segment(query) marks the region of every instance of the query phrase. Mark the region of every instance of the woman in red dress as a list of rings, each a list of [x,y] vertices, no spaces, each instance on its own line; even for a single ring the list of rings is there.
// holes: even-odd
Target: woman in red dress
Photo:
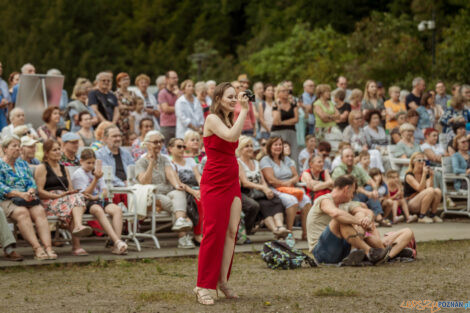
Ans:
[[[238,164],[235,154],[238,142],[248,110],[248,98],[242,92],[237,95],[235,90],[230,83],[220,83],[214,91],[214,101],[211,107],[211,114],[207,117],[204,127],[203,138],[207,159],[203,172],[200,185],[202,206],[204,211],[203,230],[203,237],[199,252],[197,285],[194,289],[198,302],[205,305],[215,304],[211,291],[219,289],[228,298],[238,298],[238,296],[227,284],[231,267],[241,211],[241,195]],[[242,109],[235,124],[233,120],[233,114],[237,101],[241,103]]]

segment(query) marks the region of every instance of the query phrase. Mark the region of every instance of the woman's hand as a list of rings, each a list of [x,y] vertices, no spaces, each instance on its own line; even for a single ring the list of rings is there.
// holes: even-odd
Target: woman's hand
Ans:
[[[83,197],[84,195],[85,199],[95,201],[99,199],[99,196],[98,195],[94,196],[88,193],[83,193]]]
[[[146,158],[149,162],[149,165],[153,166],[154,164],[155,166],[156,161],[156,157],[152,149],[150,149],[147,151]]]
[[[18,196],[26,201],[28,201],[28,202],[33,200],[34,199],[32,195],[30,194],[32,193],[26,192],[20,192]]]
[[[272,199],[274,196],[274,194],[272,190],[268,187],[264,187],[262,190],[264,194],[265,194],[268,199]]]
[[[247,110],[249,109],[248,101],[248,97],[246,96],[244,92],[240,92],[238,95],[238,100],[241,105],[242,109]]]
[[[199,190],[195,190],[191,188],[191,195],[199,201],[200,201],[200,192]]]

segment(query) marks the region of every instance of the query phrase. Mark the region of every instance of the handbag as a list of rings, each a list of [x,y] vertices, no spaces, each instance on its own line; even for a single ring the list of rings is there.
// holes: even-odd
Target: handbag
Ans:
[[[187,193],[186,198],[187,202],[186,213],[188,217],[193,223],[193,225],[197,225],[199,222],[199,215],[196,201],[194,197],[191,194]]]
[[[304,193],[304,192],[302,189],[294,187],[279,187],[275,189],[280,192],[285,193],[292,195],[296,197],[298,201],[302,201]]]
[[[265,193],[257,189],[253,189],[255,188],[251,189],[250,190],[248,194],[249,197],[256,200],[256,199],[260,199],[265,197]]]
[[[37,194],[36,194],[34,199],[30,201],[26,201],[26,200],[20,197],[15,197],[11,198],[12,203],[16,205],[16,206],[23,207],[31,208],[32,207],[40,204],[40,200]]]

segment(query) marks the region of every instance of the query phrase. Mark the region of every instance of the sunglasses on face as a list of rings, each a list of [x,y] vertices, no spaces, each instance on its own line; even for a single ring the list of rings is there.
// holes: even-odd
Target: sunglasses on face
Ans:
[[[186,145],[176,145],[176,148],[179,149],[186,149]]]

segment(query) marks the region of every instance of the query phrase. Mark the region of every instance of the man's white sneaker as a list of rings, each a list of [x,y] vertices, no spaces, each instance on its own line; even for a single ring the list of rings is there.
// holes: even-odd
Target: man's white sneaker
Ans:
[[[179,238],[178,241],[178,248],[185,249],[190,249],[195,248],[195,247],[188,235],[186,235],[184,236]]]
[[[193,228],[193,225],[191,221],[182,217],[181,217],[176,220],[171,229],[172,231],[177,232],[189,231],[190,230]]]

